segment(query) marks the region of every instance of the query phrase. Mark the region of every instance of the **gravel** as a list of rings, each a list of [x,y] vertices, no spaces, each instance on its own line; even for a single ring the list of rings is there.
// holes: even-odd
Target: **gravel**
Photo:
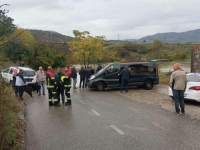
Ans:
[[[167,85],[159,84],[161,85],[153,86],[155,87],[151,90],[146,90],[142,88],[138,88],[130,89],[128,93],[124,92],[125,93],[115,92],[118,94],[131,99],[138,102],[145,103],[151,105],[156,105],[164,109],[174,113],[175,111],[174,101],[173,101],[171,97],[168,96],[168,87]],[[200,103],[195,101],[185,101],[185,109],[186,115],[193,119],[195,119],[200,120]]]

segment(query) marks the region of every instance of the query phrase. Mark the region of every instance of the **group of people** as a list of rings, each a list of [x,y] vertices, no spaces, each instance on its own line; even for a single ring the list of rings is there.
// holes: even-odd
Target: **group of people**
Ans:
[[[65,103],[65,105],[71,105],[71,96],[70,92],[71,84],[71,77],[73,80],[73,89],[77,89],[76,85],[77,81],[77,71],[75,65],[70,69],[69,67],[65,67],[65,72],[63,73],[60,67],[58,69],[57,67],[57,72],[55,75],[50,65],[48,69],[47,73],[44,72],[42,67],[40,65],[39,69],[36,74],[36,79],[41,88],[38,92],[38,96],[42,95],[41,94],[45,95],[45,81],[46,79],[46,84],[48,91],[49,106],[61,106],[60,103],[60,99],[62,99],[62,103]],[[183,114],[185,113],[184,98],[184,92],[186,88],[186,72],[183,71],[179,63],[175,63],[177,64],[174,64],[174,72],[171,74],[169,86],[172,88],[175,105],[175,108],[177,115],[181,113]],[[24,90],[24,86],[27,86],[26,82],[23,76],[23,69],[17,70],[19,69],[14,69],[13,72],[13,84],[15,87],[15,95],[19,97],[18,98],[22,100],[24,98],[22,98]],[[87,82],[88,84],[89,79],[95,72],[91,65],[85,68],[83,67],[82,66],[79,72],[80,78],[79,88],[83,88],[87,87]],[[126,67],[117,75],[119,75],[121,80],[120,91],[122,92],[125,87],[126,92],[128,92],[128,85],[129,81],[131,78],[131,74],[128,68],[128,66],[124,66]],[[99,64],[96,70],[96,73],[103,68]],[[67,99],[66,103],[65,101],[65,95]]]
[[[88,83],[89,79],[95,72],[92,66],[88,66],[85,68],[86,67],[81,67],[80,72],[79,70],[80,79],[79,88],[84,88],[88,86]],[[71,70],[72,70],[73,87],[73,89],[77,89],[76,85],[77,81],[77,74],[75,66],[73,66]],[[96,70],[96,74],[100,69],[101,71],[102,67],[99,63],[98,66]]]
[[[41,96],[41,94],[45,95],[45,81],[46,79],[46,84],[48,91],[49,106],[61,106],[61,99],[63,104],[64,102],[66,106],[69,105],[71,105],[71,96],[70,92],[71,84],[71,78],[73,81],[73,85],[72,83],[73,89],[77,89],[76,85],[77,83],[77,71],[75,65],[72,65],[74,66],[70,69],[69,67],[65,67],[65,72],[63,73],[61,67],[57,68],[57,72],[55,75],[54,73],[51,66],[48,67],[48,69],[47,73],[44,72],[42,67],[39,67],[39,69],[36,74],[36,78],[37,82],[40,86],[40,90],[38,92],[38,96]],[[80,81],[79,88],[83,88],[87,87],[88,79],[89,81],[90,76],[94,74],[95,72],[91,65],[86,68],[82,67],[81,66],[81,70],[79,72],[80,77]],[[99,64],[96,71],[97,72],[102,68]],[[66,103],[65,101],[65,96],[67,99]]]
[[[42,67],[40,65],[39,69],[36,74],[36,78],[37,82],[40,86],[40,90],[38,92],[38,96],[41,96],[41,94],[45,95],[45,79],[46,81],[46,85],[48,92],[48,96],[49,106],[61,106],[60,101],[60,96],[62,99],[62,103],[65,103],[66,106],[71,105],[71,97],[70,93],[71,83],[71,72],[72,72],[69,67],[65,67],[65,73],[62,72],[60,66],[58,69],[57,67],[57,72],[55,75],[51,66],[48,67],[47,73],[44,72]],[[67,99],[66,103],[65,101],[65,95]]]

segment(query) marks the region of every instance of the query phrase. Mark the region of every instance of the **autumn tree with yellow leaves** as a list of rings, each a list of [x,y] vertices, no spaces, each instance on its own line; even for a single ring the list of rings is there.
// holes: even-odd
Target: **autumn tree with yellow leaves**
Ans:
[[[103,36],[96,36],[94,37],[89,35],[91,34],[87,31],[79,32],[81,31],[75,30],[74,29],[73,33],[75,37],[72,39],[69,45],[70,45],[70,50],[72,51],[73,55],[74,59],[75,58],[79,61],[83,63],[85,67],[91,63],[92,62],[102,62],[104,55],[105,57],[104,43],[105,37]]]

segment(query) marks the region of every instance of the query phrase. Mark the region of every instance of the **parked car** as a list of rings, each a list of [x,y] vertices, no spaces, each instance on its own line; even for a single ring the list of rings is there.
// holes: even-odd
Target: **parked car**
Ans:
[[[7,68],[1,72],[2,77],[5,82],[8,83],[12,84],[12,79],[13,81],[12,74],[14,69],[16,68],[18,71],[18,73],[20,69],[23,69],[24,71],[23,75],[26,82],[29,86],[34,86],[36,83],[36,73],[33,69],[26,67],[12,66]]]
[[[200,102],[200,73],[188,73],[187,75],[186,73],[187,82],[186,91],[185,89],[184,98],[187,100],[196,100],[194,101]],[[172,90],[169,86],[169,96],[173,98]]]
[[[89,80],[88,86],[89,88],[93,88],[99,91],[101,91],[105,89],[106,88],[119,88],[120,84],[120,79],[118,75],[123,68],[124,70],[125,66],[127,66],[131,72],[131,79],[129,83],[129,86],[142,86],[146,88],[144,89],[150,90],[152,89],[154,85],[159,84],[158,67],[156,62],[132,62],[128,63],[114,63],[110,64],[103,68],[97,73],[91,76]]]

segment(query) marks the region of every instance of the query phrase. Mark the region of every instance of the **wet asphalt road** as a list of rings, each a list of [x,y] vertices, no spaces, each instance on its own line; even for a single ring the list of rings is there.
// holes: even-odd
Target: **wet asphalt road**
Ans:
[[[26,149],[29,150],[196,150],[200,149],[200,133],[199,128],[200,122],[196,120],[193,120],[186,116],[178,116],[171,113],[156,106],[142,104],[115,94],[111,91],[99,92],[86,89],[77,89],[75,90],[71,89],[72,93],[72,106],[50,107],[48,105],[47,95],[43,96],[37,96],[35,93],[33,99],[28,98],[26,95],[27,127],[27,144]]]

